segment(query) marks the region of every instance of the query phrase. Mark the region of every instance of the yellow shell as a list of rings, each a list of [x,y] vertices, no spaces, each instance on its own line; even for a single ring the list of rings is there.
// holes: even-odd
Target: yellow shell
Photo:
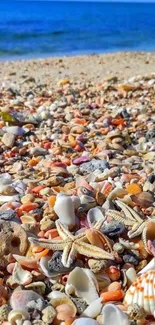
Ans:
[[[155,270],[151,270],[141,275],[130,287],[126,293],[124,300],[125,305],[129,306],[130,305],[136,304],[143,308],[147,315],[154,315],[155,313]]]

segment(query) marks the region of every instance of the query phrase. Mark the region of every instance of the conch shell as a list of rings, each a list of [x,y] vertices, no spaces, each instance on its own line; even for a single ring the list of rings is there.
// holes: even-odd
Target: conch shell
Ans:
[[[130,287],[126,293],[124,300],[125,305],[129,306],[130,305],[136,304],[143,308],[147,315],[151,315],[155,316],[155,270],[151,270],[141,275]]]
[[[77,267],[72,271],[71,271],[68,277],[67,282],[65,288],[66,294],[69,295],[73,293],[75,293],[76,296],[82,298],[89,304],[99,298],[98,291],[99,290],[97,281],[95,276],[91,270],[78,267]]]

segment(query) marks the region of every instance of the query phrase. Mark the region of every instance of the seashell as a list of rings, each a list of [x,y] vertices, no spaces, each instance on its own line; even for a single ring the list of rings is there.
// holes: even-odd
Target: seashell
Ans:
[[[17,195],[10,195],[12,196],[6,195],[1,195],[0,198],[0,204],[7,203],[5,202],[17,201],[18,203],[19,199],[19,196]]]
[[[4,185],[0,184],[0,194],[5,195],[10,195],[17,194],[17,192],[13,186],[9,185]]]
[[[140,275],[152,270],[155,270],[155,258],[153,258],[143,269],[138,272],[138,275]]]
[[[147,224],[147,225],[144,230],[142,236],[143,242],[148,253],[151,254],[152,254],[151,247],[149,243],[153,242],[155,239],[155,220],[153,221],[151,221],[151,218],[150,220]]]
[[[127,283],[128,287],[135,281],[136,281],[137,277],[137,275],[135,270],[132,266],[131,268],[129,268],[126,272]]]
[[[61,304],[57,306],[56,309],[57,314],[56,317],[59,320],[64,321],[69,318],[75,317],[77,311],[75,305],[73,308],[73,305],[65,304]]]
[[[101,297],[100,299],[99,297],[98,299],[92,302],[84,311],[81,316],[83,317],[96,318],[100,313],[103,306],[102,301]]]
[[[25,288],[28,289],[32,290],[36,292],[41,295],[43,295],[45,292],[46,286],[44,282],[39,281],[37,282],[33,282],[27,285],[25,285]]]
[[[97,222],[100,220],[103,220],[103,222],[105,221],[105,217],[104,216],[101,208],[99,207],[94,207],[96,208],[92,208],[88,211],[87,216],[88,225],[91,227]]]
[[[89,242],[93,245],[101,248],[107,251],[108,252],[112,252],[112,246],[108,238],[99,231],[95,229],[91,228],[93,229],[90,228],[85,231],[85,234]]]
[[[38,269],[38,266],[37,261],[36,261],[32,258],[24,256],[20,256],[20,255],[13,254],[14,259],[22,266],[26,267],[30,269]]]
[[[73,164],[77,165],[81,165],[82,163],[90,161],[90,158],[87,156],[82,156],[73,160]]]
[[[116,306],[112,304],[107,304],[103,307],[102,312],[102,324],[107,325],[115,325],[113,324],[120,325],[129,325],[129,321],[127,315],[123,312]]]
[[[74,303],[66,294],[59,291],[52,291],[48,296],[49,300],[50,298],[50,303],[56,308],[58,306],[63,305],[61,304],[66,304],[72,307],[73,307],[74,312],[76,315],[77,309]]]
[[[26,320],[29,320],[30,319],[29,314],[24,308],[19,310],[18,309],[14,310],[11,311],[8,316],[8,321],[13,325],[15,325],[17,321],[19,321],[20,319],[21,322],[18,323],[22,324],[22,321]]]
[[[98,273],[95,275],[98,283],[99,289],[99,291],[107,287],[111,282],[111,281],[108,275],[104,273]]]
[[[74,321],[72,324],[73,325],[100,325],[98,321],[94,320],[95,319],[80,317],[82,318],[79,318],[75,320]]]
[[[92,188],[87,182],[83,176],[77,175],[76,178],[76,187],[78,196],[85,195],[89,196],[93,196],[94,192],[93,186]]]
[[[74,225],[75,225],[77,221],[76,218],[74,210],[74,205],[72,200],[71,197],[68,196],[64,194],[58,193],[54,207],[54,210],[57,215],[58,215],[59,219],[63,224],[67,226]]]
[[[37,293],[31,290],[18,290],[20,291],[15,290],[12,294],[10,300],[10,304],[13,310],[14,309],[24,309],[27,305],[28,302],[32,300],[42,299],[42,297]]]
[[[80,198],[77,196],[71,196],[71,197],[74,207],[75,210],[79,208],[81,203]]]
[[[123,198],[127,193],[127,191],[121,188],[114,188],[107,197],[107,199],[112,200],[114,200],[116,198]]]
[[[143,308],[147,315],[154,315],[155,309],[155,270],[151,270],[141,275],[130,287],[126,293],[124,300],[125,305],[130,306],[128,305],[132,305],[135,303],[139,305],[139,306]]]
[[[77,267],[72,271],[71,271],[68,277],[65,289],[66,294],[70,295],[70,294],[74,293],[77,297],[81,297],[82,298],[89,304],[98,298],[99,298],[98,293],[98,284],[96,279],[92,271],[88,269],[84,269],[79,267]]]
[[[131,195],[131,198],[134,203],[136,203],[136,205],[142,208],[147,208],[153,205],[154,201],[154,197],[152,193],[148,192],[142,192],[140,193],[135,195]]]
[[[32,277],[33,278],[31,273],[30,272],[23,269],[22,268],[18,262],[16,262],[14,267],[12,275],[7,281],[8,284],[12,286],[16,284],[24,285],[28,284],[32,281]]]

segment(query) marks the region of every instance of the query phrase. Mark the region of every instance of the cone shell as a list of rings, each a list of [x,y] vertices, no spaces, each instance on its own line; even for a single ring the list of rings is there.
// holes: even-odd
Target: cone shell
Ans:
[[[151,270],[141,275],[130,287],[126,293],[124,301],[125,305],[129,306],[130,305],[137,304],[141,307],[143,308],[147,315],[154,315],[155,307],[155,270]]]

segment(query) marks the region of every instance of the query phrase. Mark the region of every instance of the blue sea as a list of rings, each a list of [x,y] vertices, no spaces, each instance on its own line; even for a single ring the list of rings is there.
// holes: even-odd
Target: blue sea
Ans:
[[[92,53],[99,53],[119,51],[155,51],[155,3],[113,3],[93,2],[39,1],[6,1],[0,0],[0,60],[43,57]]]

